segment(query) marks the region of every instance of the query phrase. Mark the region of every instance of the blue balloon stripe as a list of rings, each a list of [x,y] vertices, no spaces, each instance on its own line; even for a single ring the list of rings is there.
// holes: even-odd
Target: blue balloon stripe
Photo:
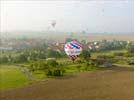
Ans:
[[[70,44],[77,49],[80,49],[80,47],[78,47],[78,46],[71,43]]]
[[[78,45],[76,46],[82,47],[82,45],[76,41],[72,41],[72,43]]]
[[[83,47],[81,45],[77,43],[72,43],[80,47]]]
[[[82,46],[78,43],[74,42],[73,44],[77,45],[80,49]]]

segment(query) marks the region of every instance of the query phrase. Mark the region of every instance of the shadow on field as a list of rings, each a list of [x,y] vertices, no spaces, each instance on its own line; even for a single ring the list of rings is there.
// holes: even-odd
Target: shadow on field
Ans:
[[[75,74],[70,74],[72,75],[67,75],[59,77],[55,77],[55,79],[61,79],[59,80],[66,79],[71,79],[77,77],[77,75]]]

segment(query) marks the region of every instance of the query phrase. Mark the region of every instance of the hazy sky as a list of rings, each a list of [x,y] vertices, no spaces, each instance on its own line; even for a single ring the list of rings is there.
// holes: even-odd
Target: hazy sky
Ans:
[[[60,1],[62,0],[56,1],[53,0],[49,1],[21,1],[23,0],[18,1],[10,0],[8,1],[4,0],[6,1],[1,1],[1,6],[0,4],[1,10],[0,14],[1,22],[1,31],[44,31],[48,30],[61,31],[74,31],[74,32],[78,31],[82,31],[84,30],[90,32],[109,32],[113,33],[122,32],[134,32],[134,1],[131,0],[127,1],[115,1],[110,0],[106,2],[107,1],[87,1],[89,0],[81,1],[71,1],[73,0],[67,1]],[[56,20],[56,24],[55,28],[51,27],[52,20]]]

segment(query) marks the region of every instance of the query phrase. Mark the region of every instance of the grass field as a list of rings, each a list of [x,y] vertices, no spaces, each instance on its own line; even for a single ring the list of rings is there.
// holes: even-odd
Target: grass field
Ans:
[[[26,77],[20,70],[17,66],[11,65],[0,65],[0,90],[5,90],[15,88],[24,86],[28,84],[28,81]]]
[[[95,58],[99,55],[113,55],[115,53],[126,53],[128,51],[126,50],[111,50],[109,51],[97,52],[91,54],[91,55],[94,59],[95,56]]]
[[[38,81],[47,79],[47,76],[46,76],[44,71],[42,70],[38,70],[33,72],[32,75],[34,79],[33,81],[29,81],[27,77],[27,75],[26,75],[22,72],[21,71],[20,66],[10,65],[1,65],[0,68],[0,90],[7,90],[15,88],[23,87],[28,85],[30,83],[34,81]],[[85,70],[86,66],[84,64],[80,64],[72,63],[70,60],[68,65],[64,66],[66,71],[65,76],[72,75],[74,75],[81,72],[88,71],[94,71],[98,69],[89,67],[87,68],[89,69]],[[61,60],[60,58],[58,61],[59,62],[64,62],[62,63],[68,62],[64,60],[66,59]],[[79,65],[81,66],[80,71],[77,69],[78,64]]]

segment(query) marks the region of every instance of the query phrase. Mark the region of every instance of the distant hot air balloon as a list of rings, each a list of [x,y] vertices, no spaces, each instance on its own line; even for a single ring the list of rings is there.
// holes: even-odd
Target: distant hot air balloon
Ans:
[[[66,43],[64,48],[65,52],[71,59],[73,61],[79,56],[82,51],[82,45],[78,42],[76,40],[72,40],[74,41],[68,42]]]
[[[51,24],[53,28],[56,26],[56,20],[53,20]]]

